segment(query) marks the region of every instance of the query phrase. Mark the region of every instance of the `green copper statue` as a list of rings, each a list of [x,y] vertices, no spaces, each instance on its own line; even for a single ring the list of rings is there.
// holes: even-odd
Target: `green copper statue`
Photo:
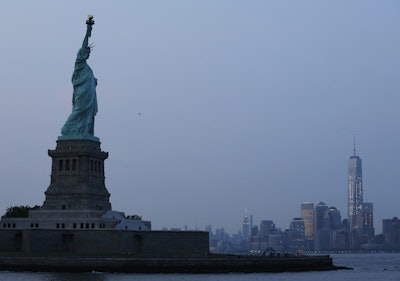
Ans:
[[[75,68],[72,76],[73,92],[72,102],[73,106],[72,112],[61,130],[62,136],[58,139],[87,139],[98,140],[98,138],[94,137],[94,122],[95,116],[98,110],[96,92],[97,80],[94,76],[92,69],[89,66],[86,61],[89,57],[91,49],[91,45],[88,44],[89,37],[91,37],[92,26],[94,25],[93,16],[89,16],[86,22],[87,26],[86,34],[82,46],[77,55],[75,63]]]

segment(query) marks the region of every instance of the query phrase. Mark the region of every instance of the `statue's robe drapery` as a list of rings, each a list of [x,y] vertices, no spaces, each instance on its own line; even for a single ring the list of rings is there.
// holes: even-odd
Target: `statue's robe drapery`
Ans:
[[[81,48],[79,51],[76,59],[74,72],[72,76],[73,92],[73,108],[71,113],[61,131],[62,135],[65,137],[83,137],[88,136],[89,137],[94,135],[94,118],[98,110],[97,103],[96,90],[97,80],[94,76],[92,70],[86,62],[88,55],[88,48]]]

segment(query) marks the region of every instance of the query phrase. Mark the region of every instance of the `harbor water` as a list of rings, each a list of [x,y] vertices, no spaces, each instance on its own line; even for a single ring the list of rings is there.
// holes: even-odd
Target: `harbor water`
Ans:
[[[126,281],[130,280],[137,281],[243,281],[259,281],[263,280],[274,281],[290,281],[294,280],[303,281],[348,281],[361,280],[365,281],[374,280],[396,281],[400,280],[400,253],[366,253],[362,254],[338,254],[332,255],[333,259],[335,265],[353,268],[352,270],[345,270],[314,272],[278,273],[261,273],[239,274],[235,273],[229,274],[131,274],[109,273],[94,272],[90,273],[49,273],[14,272],[0,271],[0,281],[6,280],[15,281],[68,281],[72,280],[99,281]]]

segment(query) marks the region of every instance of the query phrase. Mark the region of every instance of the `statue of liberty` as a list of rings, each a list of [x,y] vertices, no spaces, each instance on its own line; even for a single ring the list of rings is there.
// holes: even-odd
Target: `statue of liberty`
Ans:
[[[86,34],[82,46],[78,52],[72,77],[73,90],[72,105],[73,105],[72,112],[65,123],[61,131],[62,136],[58,139],[87,139],[98,140],[98,138],[94,137],[94,122],[95,116],[98,110],[96,92],[97,80],[94,76],[92,69],[89,66],[86,61],[89,57],[91,49],[91,45],[88,44],[89,37],[91,37],[92,26],[94,25],[93,16],[89,16],[86,22],[87,26]]]

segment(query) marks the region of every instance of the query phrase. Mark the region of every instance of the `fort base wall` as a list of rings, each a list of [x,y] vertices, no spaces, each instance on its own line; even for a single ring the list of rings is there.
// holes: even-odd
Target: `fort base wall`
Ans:
[[[8,230],[0,230],[0,251],[5,252],[14,252],[26,255],[39,255],[44,254],[59,255],[114,256],[166,257],[205,257],[209,252],[209,240],[207,232],[199,231],[141,231],[119,230],[54,230],[42,229]]]

